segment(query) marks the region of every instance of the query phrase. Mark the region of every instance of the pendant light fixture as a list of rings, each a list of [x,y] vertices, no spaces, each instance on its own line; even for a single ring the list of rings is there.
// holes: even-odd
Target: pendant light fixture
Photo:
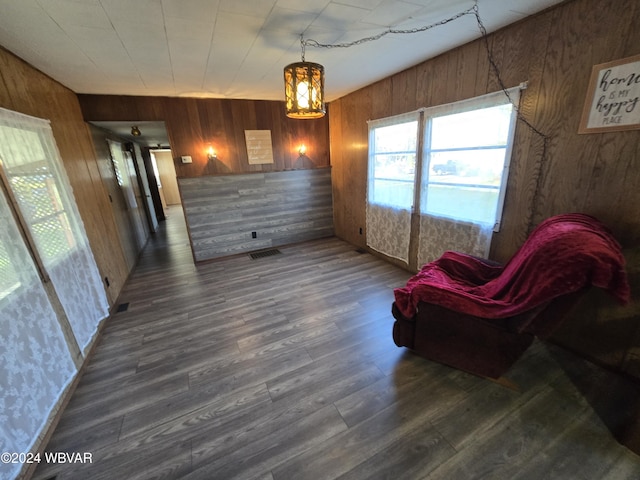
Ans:
[[[301,48],[302,50],[301,61],[287,65],[284,69],[286,115],[291,118],[300,119],[304,119],[319,118],[324,116],[326,112],[324,97],[324,67],[319,64],[305,61],[305,43],[301,34]]]

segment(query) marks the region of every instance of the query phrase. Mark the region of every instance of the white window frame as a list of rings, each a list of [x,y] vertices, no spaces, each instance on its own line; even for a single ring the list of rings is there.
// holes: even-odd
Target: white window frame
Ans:
[[[510,125],[505,148],[505,155],[500,184],[497,188],[498,194],[493,231],[498,232],[500,228],[508,179],[518,113],[517,107],[519,103],[520,90],[527,85],[523,84],[505,91],[500,91],[473,98],[447,104],[426,108],[424,110],[423,138],[424,142],[422,154],[420,159],[421,169],[421,184],[419,188],[421,198],[430,182],[430,169],[429,160],[431,152],[431,132],[432,120],[438,117],[509,104],[513,105],[510,118]],[[455,221],[474,221],[463,218],[450,217]],[[462,150],[474,150],[473,146]],[[423,214],[434,215],[428,212],[419,212]],[[479,147],[480,150],[487,147]]]
[[[367,192],[367,201],[369,204],[378,205],[395,209],[415,211],[415,199],[416,188],[418,184],[416,180],[419,176],[421,151],[420,144],[420,132],[422,131],[421,116],[421,110],[414,111],[390,117],[386,117],[381,119],[371,120],[368,123],[368,169]],[[380,153],[376,150],[375,143],[375,131],[380,128],[398,125],[412,122],[416,122],[416,137],[414,154],[416,158],[413,180],[412,194],[412,204],[407,208],[381,203],[374,201],[375,197],[375,157]],[[403,151],[395,153],[410,153],[410,151]]]

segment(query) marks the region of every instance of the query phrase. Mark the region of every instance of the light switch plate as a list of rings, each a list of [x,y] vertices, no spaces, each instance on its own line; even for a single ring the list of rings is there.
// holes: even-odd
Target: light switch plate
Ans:
[[[192,163],[192,159],[191,156],[181,156],[181,160],[183,164],[190,163]]]

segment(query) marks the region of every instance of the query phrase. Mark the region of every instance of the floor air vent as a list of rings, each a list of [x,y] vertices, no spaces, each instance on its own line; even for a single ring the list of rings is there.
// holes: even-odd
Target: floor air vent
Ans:
[[[251,259],[257,259],[271,256],[281,254],[281,251],[277,249],[268,249],[270,250],[266,250],[250,253],[249,255]]]
[[[129,307],[129,303],[128,302],[126,303],[119,304],[116,311],[119,312],[123,312],[127,311]]]

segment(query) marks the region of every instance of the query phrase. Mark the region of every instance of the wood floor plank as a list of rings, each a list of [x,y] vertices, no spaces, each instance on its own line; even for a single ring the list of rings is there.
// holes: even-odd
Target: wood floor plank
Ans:
[[[129,308],[108,318],[94,353],[48,445],[47,451],[88,452],[94,457],[91,464],[40,464],[33,480],[104,479],[222,479],[265,480],[344,479],[550,479],[615,480],[640,478],[640,458],[616,442],[611,428],[623,426],[631,416],[640,387],[552,345],[537,341],[505,376],[514,389],[429,361],[394,345],[392,338],[392,289],[403,285],[412,274],[336,238],[313,240],[280,247],[281,254],[254,260],[244,254],[195,266],[180,208],[171,206],[168,219],[145,248],[118,301]]]
[[[354,480],[370,478],[380,479],[407,480],[419,479],[427,472],[433,469],[454,455],[456,451],[435,428],[416,429],[404,435],[397,441],[384,450],[376,453],[343,475],[336,477],[342,480]]]
[[[299,391],[297,395],[289,395],[276,402],[272,402],[268,405],[260,405],[260,409],[254,409],[234,424],[223,425],[216,428],[215,432],[204,432],[193,438],[194,446],[194,455],[198,456],[202,464],[216,462],[239,449],[243,449],[247,446],[259,441],[275,432],[290,430],[291,426],[314,413],[331,405],[336,400],[365,386],[372,380],[355,371],[348,374],[344,372],[332,381],[324,384],[312,391]],[[276,437],[273,443],[280,443]]]
[[[522,471],[514,474],[513,480],[525,480],[533,477],[549,479],[562,479],[571,478],[577,470],[589,471],[593,478],[605,478],[610,471],[614,469],[619,460],[621,452],[615,452],[602,448],[602,438],[600,434],[602,427],[591,410],[585,409],[582,414],[573,418],[570,424],[559,438],[551,440]],[[553,462],[545,461],[550,456],[557,459]],[[616,478],[624,478],[623,474]]]
[[[578,409],[562,401],[562,396],[552,390],[543,390],[533,396],[519,408],[504,416],[481,436],[477,436],[453,457],[441,465],[426,478],[513,478],[526,470],[530,478],[540,478],[536,472],[540,469],[536,464],[540,460],[548,466],[548,459],[540,458],[539,453],[554,440],[562,437],[574,418],[584,417],[586,408]]]
[[[335,402],[336,407],[350,427],[354,426],[366,420],[373,415],[393,405],[399,405],[399,399],[406,396],[411,397],[413,391],[423,391],[434,401],[435,397],[428,392],[438,392],[439,383],[446,381],[450,389],[458,390],[458,386],[454,382],[450,382],[442,366],[433,363],[426,365],[417,356],[407,357],[396,369],[393,376],[386,376],[374,383],[358,391]],[[455,394],[449,397],[450,404],[455,404]]]
[[[50,451],[74,451],[79,452],[84,451],[86,445],[92,445],[92,448],[99,449],[118,441],[121,431],[124,416],[118,416],[106,420],[88,427],[75,421],[70,421],[64,418],[57,426],[55,438],[49,443],[48,447]]]
[[[248,415],[254,414],[254,409],[262,413],[271,407],[271,403],[266,386],[261,384],[239,389],[224,390],[218,395],[211,391],[211,398],[209,402],[195,409],[176,417],[164,418],[157,418],[142,411],[138,411],[134,414],[146,416],[146,422],[142,422],[138,419],[131,423],[124,423],[119,444],[104,452],[105,456],[117,456],[138,446],[152,444],[161,450],[166,442],[184,441],[202,435],[210,436],[212,431],[216,432],[231,431]],[[133,412],[129,418],[133,418]]]
[[[431,428],[426,420],[436,409],[443,407],[437,400],[426,404],[417,400],[424,397],[456,399],[460,400],[464,393],[443,382],[434,385],[424,384],[410,390],[409,395],[403,398],[401,405],[393,404],[370,416],[365,420],[336,435],[312,450],[308,450],[273,470],[274,479],[310,478],[321,479],[338,478],[375,455],[380,454],[415,430],[425,432]]]
[[[211,478],[238,479],[252,478],[271,470],[290,458],[301,452],[311,449],[315,446],[347,429],[340,415],[331,404],[321,409],[267,435],[257,437],[250,443],[240,448],[235,449],[227,455],[220,458],[218,462],[211,462],[208,455],[200,455],[199,449],[195,447],[193,456],[194,470],[191,475],[187,475],[184,479],[195,478]]]

